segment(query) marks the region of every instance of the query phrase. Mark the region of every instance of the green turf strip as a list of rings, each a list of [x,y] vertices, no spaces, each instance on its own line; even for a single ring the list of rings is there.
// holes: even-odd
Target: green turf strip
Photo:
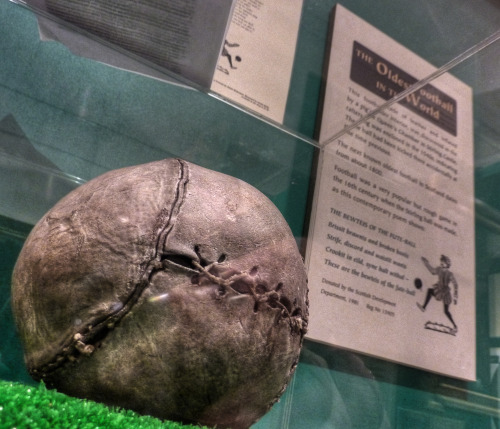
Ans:
[[[52,390],[48,390],[43,384],[32,386],[14,382],[0,380],[0,428],[19,429],[53,429],[57,428],[92,429],[123,429],[127,428],[156,429],[200,429],[200,426],[184,425],[174,422],[162,421],[149,416],[141,416],[134,412],[122,409],[109,407],[95,402],[73,398]]]

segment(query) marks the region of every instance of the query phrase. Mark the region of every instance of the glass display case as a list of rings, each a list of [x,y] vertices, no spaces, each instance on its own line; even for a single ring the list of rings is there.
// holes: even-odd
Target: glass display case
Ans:
[[[40,40],[37,14],[22,2],[0,0],[0,177],[0,240],[1,244],[0,311],[0,379],[35,387],[25,368],[20,341],[15,330],[10,304],[10,278],[18,255],[31,228],[60,198],[89,180],[109,170],[174,157],[243,179],[261,191],[277,206],[289,224],[300,249],[306,248],[316,156],[326,148],[317,138],[316,126],[320,108],[324,62],[328,41],[330,12],[337,2],[332,0],[304,0],[287,103],[283,123],[278,123],[160,68],[157,79],[117,68],[73,54],[62,43]],[[500,281],[500,201],[496,186],[500,186],[500,3],[494,0],[456,0],[412,2],[407,0],[346,0],[341,4],[436,67],[438,72],[428,77],[430,83],[444,73],[451,73],[473,89],[474,145],[475,256],[476,298],[476,381],[464,381],[306,339],[297,370],[281,400],[252,428],[276,428],[497,428],[500,424],[500,308],[498,304]],[[354,128],[391,108],[391,99],[359,119]],[[0,427],[4,427],[3,412],[7,405],[0,400]],[[350,130],[340,128],[337,139]],[[161,77],[162,72],[173,83],[166,83]],[[27,412],[22,408],[17,410],[20,417]]]

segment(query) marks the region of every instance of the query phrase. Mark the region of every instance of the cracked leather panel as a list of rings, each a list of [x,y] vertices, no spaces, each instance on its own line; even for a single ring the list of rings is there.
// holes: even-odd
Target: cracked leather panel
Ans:
[[[13,288],[13,303],[14,313],[20,315],[33,314],[34,318],[29,324],[18,323],[21,337],[30,339],[25,344],[28,369],[41,370],[65,354],[64,347],[70,349],[77,344],[73,337],[77,334],[85,336],[97,325],[123,309],[139,287],[155,255],[157,237],[159,230],[155,230],[157,216],[164,210],[170,210],[175,200],[175,185],[179,180],[179,168],[177,159],[166,162],[156,163],[146,170],[133,167],[107,173],[65,197],[38,223],[28,238],[14,271],[13,284],[23,284],[23,288]],[[128,201],[131,205],[128,209],[123,207],[123,201]]]

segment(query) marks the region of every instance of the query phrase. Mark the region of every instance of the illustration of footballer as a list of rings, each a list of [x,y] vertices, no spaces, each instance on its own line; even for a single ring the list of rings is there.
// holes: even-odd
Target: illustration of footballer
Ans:
[[[421,311],[425,312],[428,305],[433,297],[438,301],[442,301],[444,313],[452,324],[452,327],[435,322],[427,322],[424,328],[454,335],[456,335],[458,328],[450,311],[450,306],[453,302],[456,306],[458,299],[458,284],[452,271],[450,271],[451,261],[449,257],[441,255],[439,266],[433,267],[425,257],[422,257],[422,261],[430,273],[437,276],[437,282],[427,289],[425,300],[423,304],[417,303]],[[422,283],[420,279],[415,279],[415,284],[417,288],[421,287]],[[450,285],[453,284],[453,297]]]

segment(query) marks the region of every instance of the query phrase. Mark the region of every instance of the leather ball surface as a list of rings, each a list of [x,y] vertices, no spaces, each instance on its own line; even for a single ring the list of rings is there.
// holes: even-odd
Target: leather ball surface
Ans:
[[[296,366],[308,318],[306,272],[292,233],[276,207],[259,191],[238,179],[177,159],[167,160],[111,171],[84,184],[57,203],[35,226],[24,245],[15,267],[12,280],[12,306],[19,333],[24,346],[26,364],[33,377],[67,394],[126,408],[161,418],[233,429],[247,428],[269,410],[283,392]]]

